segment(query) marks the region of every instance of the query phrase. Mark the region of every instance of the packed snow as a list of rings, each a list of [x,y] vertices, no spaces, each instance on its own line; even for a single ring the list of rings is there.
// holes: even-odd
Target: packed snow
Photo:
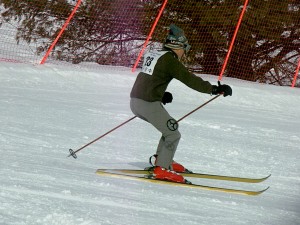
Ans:
[[[43,65],[35,65],[6,62],[0,62],[0,203],[0,225],[151,225],[155,224],[174,225],[300,225],[300,89],[253,83],[224,77],[222,82],[231,85],[233,89],[233,96],[225,98],[221,96],[181,121],[179,127],[182,137],[174,159],[196,172],[248,177],[261,177],[273,174],[268,180],[258,184],[250,184],[200,179],[190,179],[193,183],[241,189],[260,190],[270,186],[269,190],[258,196],[247,196],[211,191],[186,188],[99,176],[94,172],[99,168],[115,168],[142,169],[148,165],[148,157],[155,153],[160,134],[154,127],[137,118],[77,153],[78,158],[67,157],[71,147],[74,151],[134,116],[129,107],[129,94],[138,72],[132,73],[129,68],[119,67],[107,67],[88,64],[80,65],[47,63]],[[213,97],[207,94],[202,94],[190,89],[178,81],[173,80],[168,89],[173,95],[174,99],[172,103],[165,106],[172,116],[178,119]],[[216,84],[217,76],[199,75],[204,79]]]

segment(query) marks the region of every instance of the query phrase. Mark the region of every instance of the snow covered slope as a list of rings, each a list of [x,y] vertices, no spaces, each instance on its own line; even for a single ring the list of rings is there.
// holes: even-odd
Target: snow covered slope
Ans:
[[[144,225],[162,224],[213,225],[300,225],[300,90],[287,87],[279,87],[240,81],[233,79],[225,78],[223,82],[233,86],[233,97],[220,97],[179,123],[182,136],[175,159],[193,171],[236,176],[260,177],[272,173],[272,177],[260,184],[248,184],[201,180],[197,183],[256,190],[271,186],[267,192],[257,197],[250,197],[230,194],[168,186],[97,176],[95,172],[97,168],[117,168],[140,169],[147,166],[148,157],[155,152],[160,135],[153,127],[138,118],[134,120],[78,153],[78,159],[67,157],[69,148],[77,149],[133,116],[129,107],[129,94],[136,75],[126,68],[93,67],[93,69],[71,65],[55,65],[49,63],[43,66],[38,66],[0,62],[0,225],[34,225],[38,224],[53,225]],[[177,81],[172,81],[169,90],[174,96],[173,103],[166,106],[171,115],[178,119],[212,97],[208,95],[195,92]],[[203,78],[216,83],[217,77],[202,75]]]

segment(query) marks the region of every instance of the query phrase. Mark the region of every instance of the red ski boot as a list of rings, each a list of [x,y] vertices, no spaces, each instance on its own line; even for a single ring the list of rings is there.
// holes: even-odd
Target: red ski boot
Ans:
[[[172,165],[171,163],[172,169],[172,170],[178,173],[193,173],[193,172],[187,169],[182,165],[173,160]],[[155,154],[156,155],[152,155],[149,159],[149,163],[153,166],[157,165],[156,164],[157,155]],[[154,160],[154,163],[151,161]]]
[[[172,164],[171,165],[173,170],[179,173],[184,173],[188,171],[184,166],[180,164],[173,160]]]
[[[156,166],[153,171],[153,175],[155,179],[161,180],[165,180],[180,183],[187,183],[183,176],[179,174],[174,171],[168,170],[159,166]]]

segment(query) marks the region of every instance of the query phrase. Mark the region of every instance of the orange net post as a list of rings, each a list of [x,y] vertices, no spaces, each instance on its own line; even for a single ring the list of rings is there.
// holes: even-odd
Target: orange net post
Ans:
[[[160,18],[162,13],[163,13],[163,12],[168,1],[169,0],[164,0],[164,2],[159,12],[157,17],[156,18],[149,34],[144,44],[143,45],[142,49],[139,54],[137,59],[132,69],[133,73],[134,72],[144,52],[145,48],[146,48],[148,43],[149,43],[150,38],[151,38],[153,33]]]
[[[81,0],[78,0],[76,5],[72,11],[68,18],[62,27],[61,31],[58,34],[56,38],[53,42],[43,58],[40,64],[44,64],[48,57],[58,41],[61,36],[70,22],[77,10],[81,3]]]
[[[25,62],[39,62],[45,55],[58,63],[69,62],[76,64],[83,62],[95,62],[101,65],[124,66],[131,67],[149,30],[149,18],[144,17],[147,10],[149,10],[147,1],[109,0],[83,0],[80,5],[78,1],[68,0],[20,0],[16,1],[2,0],[0,4],[0,35],[0,58],[7,60]],[[72,19],[67,19],[71,17],[77,7],[76,13]],[[155,9],[153,9],[153,16],[155,13]],[[52,50],[47,52],[48,49]]]
[[[292,87],[295,87],[297,79],[299,74],[300,66],[300,61],[299,59],[298,65],[296,69],[296,70],[292,84]]]
[[[231,42],[223,64],[219,77],[219,80],[221,80],[226,68],[229,58],[235,42],[236,38],[238,32],[243,18],[249,1],[247,0],[245,0],[245,2],[241,13],[235,29]]]
[[[66,1],[24,0],[16,1],[2,0],[0,6],[0,59],[8,61],[38,63],[54,39],[58,32],[57,32],[62,26],[62,22],[68,17],[74,6],[73,1],[68,2]]]

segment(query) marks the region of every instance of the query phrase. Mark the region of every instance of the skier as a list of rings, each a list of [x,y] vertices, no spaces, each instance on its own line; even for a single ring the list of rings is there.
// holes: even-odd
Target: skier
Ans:
[[[181,137],[176,120],[170,116],[162,104],[171,103],[173,99],[172,94],[166,91],[168,85],[173,78],[177,79],[189,87],[199,92],[215,95],[221,94],[225,97],[232,94],[232,90],[230,86],[220,84],[216,86],[189,72],[185,66],[180,61],[185,54],[189,51],[190,47],[182,29],[171,23],[169,32],[163,45],[163,50],[148,52],[144,55],[144,60],[142,70],[138,75],[130,94],[130,106],[133,113],[138,117],[152,124],[156,129],[162,133],[155,156],[155,166],[153,169],[153,175],[155,179],[172,181],[175,182],[184,183],[187,181],[178,173],[187,171],[185,167],[173,160],[176,149]]]

